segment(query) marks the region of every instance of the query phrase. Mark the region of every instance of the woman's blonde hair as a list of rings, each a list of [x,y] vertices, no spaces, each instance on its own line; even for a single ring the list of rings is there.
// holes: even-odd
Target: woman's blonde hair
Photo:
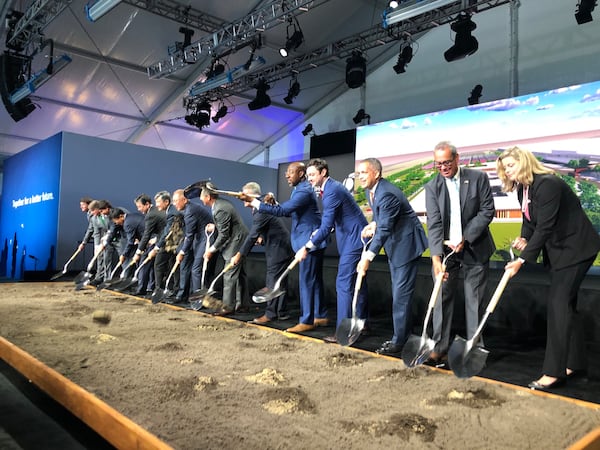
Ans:
[[[502,183],[502,192],[512,192],[519,183],[526,185],[532,185],[534,174],[553,174],[554,171],[543,166],[537,158],[529,151],[516,146],[505,150],[501,153],[496,162],[497,168],[497,173]],[[515,181],[508,179],[504,168],[503,159],[508,157],[513,157],[518,164],[518,172]]]

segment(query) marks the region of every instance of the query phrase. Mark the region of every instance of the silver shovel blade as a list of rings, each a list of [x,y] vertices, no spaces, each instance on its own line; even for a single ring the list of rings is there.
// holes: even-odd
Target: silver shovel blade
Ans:
[[[479,373],[484,368],[489,352],[484,347],[474,346],[469,349],[468,342],[463,338],[456,336],[448,352],[448,362],[451,369],[458,378],[469,378]]]
[[[266,303],[280,296],[286,292],[285,290],[280,288],[276,290],[266,287],[265,287],[257,291],[256,291],[252,297],[253,303]]]
[[[403,347],[401,356],[406,367],[411,368],[423,364],[429,357],[435,346],[435,341],[429,338],[425,338],[421,336],[411,335]]]
[[[345,346],[349,346],[353,344],[360,337],[361,333],[364,328],[365,324],[365,320],[357,318],[344,318],[336,330],[336,338],[339,345]]]

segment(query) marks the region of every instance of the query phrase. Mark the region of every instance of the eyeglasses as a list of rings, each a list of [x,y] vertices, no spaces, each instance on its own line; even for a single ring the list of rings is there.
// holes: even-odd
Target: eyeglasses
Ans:
[[[454,162],[454,158],[452,158],[452,159],[444,161],[438,162],[439,161],[434,161],[434,167],[438,169],[443,168],[441,167],[447,168],[451,167],[452,163]]]

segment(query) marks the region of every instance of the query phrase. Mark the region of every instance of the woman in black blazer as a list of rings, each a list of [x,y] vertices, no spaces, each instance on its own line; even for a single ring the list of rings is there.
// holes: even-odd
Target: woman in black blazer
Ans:
[[[507,264],[506,269],[514,276],[526,261],[534,263],[542,250],[545,267],[549,269],[551,280],[547,308],[547,341],[542,376],[529,384],[530,389],[545,390],[563,385],[568,377],[586,370],[585,345],[582,326],[577,309],[577,293],[586,273],[594,261],[600,248],[600,237],[583,210],[578,198],[569,186],[549,169],[544,167],[531,152],[514,146],[504,151],[497,160],[497,171],[505,192],[516,191],[522,207],[523,220],[521,234],[513,243],[514,247],[522,252],[519,259]]]

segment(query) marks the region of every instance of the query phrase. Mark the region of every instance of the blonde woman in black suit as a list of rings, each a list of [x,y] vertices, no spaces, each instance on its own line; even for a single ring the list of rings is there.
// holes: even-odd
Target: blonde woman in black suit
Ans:
[[[514,146],[504,151],[497,160],[497,171],[505,192],[516,191],[522,207],[523,218],[521,236],[513,241],[513,246],[522,252],[519,259],[507,264],[506,269],[514,276],[526,262],[535,262],[539,254],[543,251],[544,265],[550,270],[551,282],[548,293],[547,316],[547,344],[541,377],[529,384],[530,389],[545,390],[561,386],[568,377],[586,370],[586,362],[583,329],[577,309],[577,296],[580,285],[600,249],[600,237],[583,210],[579,199],[568,185],[550,170],[542,165],[531,152]]]

